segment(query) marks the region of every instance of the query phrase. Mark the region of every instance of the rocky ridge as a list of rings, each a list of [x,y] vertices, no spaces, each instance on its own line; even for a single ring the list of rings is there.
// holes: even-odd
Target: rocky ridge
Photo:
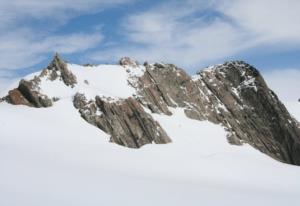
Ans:
[[[172,115],[171,108],[182,107],[187,117],[198,120],[208,120],[214,123],[222,125],[228,132],[228,140],[230,144],[240,145],[247,143],[264,153],[280,161],[291,164],[300,165],[300,131],[297,121],[292,117],[273,91],[269,89],[260,73],[253,66],[241,61],[233,61],[207,68],[191,77],[183,70],[172,64],[165,64],[159,63],[151,64],[145,63],[143,67],[143,74],[139,76],[132,76],[127,80],[129,85],[135,89],[136,93],[131,97],[111,101],[109,97],[97,96],[88,100],[84,93],[75,93],[73,100],[73,104],[84,120],[111,135],[110,141],[131,148],[138,148],[146,144],[153,143],[163,144],[171,142],[172,137],[169,137],[159,123],[152,118],[151,113],[157,113],[167,115]],[[76,76],[69,70],[67,64],[56,54],[54,59],[42,73],[31,80],[21,80],[18,88],[11,90],[4,99],[11,104],[21,104],[34,107],[50,107],[56,100],[40,92],[39,87],[42,78],[47,78],[52,81],[60,80],[68,87],[73,88],[77,83]],[[140,67],[139,63],[125,56],[118,62],[128,72]]]

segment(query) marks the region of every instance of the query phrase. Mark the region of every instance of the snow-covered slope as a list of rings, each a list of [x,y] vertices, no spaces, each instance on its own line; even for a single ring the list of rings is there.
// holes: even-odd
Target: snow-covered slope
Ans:
[[[127,78],[135,78],[143,73],[143,66],[127,73],[122,66],[101,66],[91,69],[75,65],[67,65],[77,77],[77,85],[73,88],[67,87],[60,81],[49,81],[43,78],[40,88],[41,92],[53,97],[61,98],[52,107],[39,109],[20,105],[16,106],[1,102],[0,108],[0,206],[21,205],[27,206],[53,205],[62,206],[70,205],[74,206],[125,205],[173,205],[275,205],[298,204],[300,194],[300,167],[284,164],[276,161],[247,145],[235,146],[228,144],[225,131],[222,126],[205,121],[192,120],[184,114],[183,108],[169,108],[174,115],[169,116],[164,114],[152,114],[153,118],[158,121],[172,139],[172,143],[159,145],[146,145],[139,149],[131,149],[108,142],[110,136],[83,120],[73,105],[72,98],[76,92],[83,92],[92,99],[95,95],[102,95],[106,98],[110,97],[114,100],[120,98],[124,98],[134,95],[136,91],[127,83]],[[300,107],[293,107],[292,114],[300,113]]]
[[[77,83],[74,88],[66,87],[62,81],[58,79],[54,81],[49,80],[47,76],[44,76],[40,85],[40,93],[46,94],[50,97],[57,97],[61,99],[67,98],[71,99],[75,93],[80,92],[85,94],[87,98],[93,98],[98,95],[102,97],[109,97],[113,99],[126,98],[132,96],[135,92],[134,88],[128,85],[128,78],[132,78],[137,77],[143,74],[144,67],[142,66],[133,69],[129,67],[127,70],[123,67],[119,65],[108,65],[88,66],[84,66],[72,64],[68,64],[68,69],[75,75],[77,79]],[[26,78],[29,80],[33,77],[30,75]]]
[[[84,123],[68,100],[64,100],[47,109],[36,109],[23,106],[14,106],[6,104],[0,104],[1,120],[0,143],[0,205],[4,206],[13,205],[118,205],[238,205],[274,205],[295,204],[299,201],[300,189],[300,168],[278,162],[257,151],[249,146],[232,146],[227,143],[223,129],[217,125],[207,122],[201,122],[186,118],[180,109],[176,110],[174,116],[155,115],[156,119],[164,126],[167,132],[173,139],[173,143],[162,145],[147,145],[138,150],[129,149],[107,142],[108,135],[100,131],[95,127]]]

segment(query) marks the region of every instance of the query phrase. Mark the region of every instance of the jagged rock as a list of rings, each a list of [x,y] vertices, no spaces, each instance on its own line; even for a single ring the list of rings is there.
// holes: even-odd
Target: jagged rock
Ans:
[[[59,54],[56,53],[52,61],[46,69],[42,72],[42,76],[44,76],[48,74],[50,79],[52,81],[58,78],[62,78],[63,82],[68,86],[74,87],[77,82],[77,79],[75,75],[67,68],[67,64],[60,58]]]
[[[23,79],[19,82],[19,84],[18,88],[9,91],[9,93],[6,99],[9,103],[16,105],[23,105],[37,107],[37,108],[42,107],[48,107],[52,106],[53,103],[51,99],[49,99],[46,95],[42,94],[38,91],[38,87],[37,85],[40,80],[37,76],[35,78],[29,81],[27,81]]]
[[[8,95],[5,99],[8,102],[12,104],[19,104],[36,107],[49,107],[53,105],[53,102],[60,100],[55,97],[51,99],[46,95],[40,93],[39,89],[39,85],[41,81],[41,78],[47,78],[53,81],[59,78],[68,86],[72,87],[77,83],[76,76],[72,72],[68,70],[66,63],[60,58],[58,54],[56,54],[51,62],[48,67],[41,72],[41,74],[28,81],[22,79],[19,83],[18,88],[10,91]]]
[[[244,62],[237,61],[235,62],[230,62],[202,71],[193,79],[182,70],[171,64],[167,64],[157,63],[153,65],[146,65],[146,70],[144,75],[139,78],[137,86],[138,94],[137,98],[141,104],[148,108],[153,112],[171,115],[169,107],[183,107],[187,116],[194,119],[203,120],[208,120],[215,123],[220,123],[228,130],[228,134],[227,138],[229,143],[237,145],[244,143],[248,143],[263,152],[281,161],[293,164],[300,164],[300,133],[297,121],[293,119],[274,93],[270,90],[257,70]]]
[[[36,84],[35,80],[28,81],[22,80],[21,79],[18,89],[22,94],[33,106],[38,107],[48,107],[52,106],[52,100],[47,97],[47,96],[40,93],[36,90],[35,84]]]
[[[144,75],[139,78],[137,90],[139,95],[139,101],[153,112],[158,113],[163,113],[169,115],[173,114],[169,111],[168,107],[183,107],[187,116],[191,118],[201,120],[208,119],[214,122],[218,122],[215,116],[211,114],[211,110],[215,110],[217,108],[214,104],[222,105],[218,100],[213,97],[209,97],[209,92],[198,82],[193,81],[191,77],[186,72],[172,64],[157,64],[147,66]]]
[[[277,96],[268,87],[259,72],[253,67],[243,62],[238,61],[234,62],[228,62],[222,65],[217,66],[209,70],[199,72],[200,80],[204,82],[206,86],[225,106],[227,111],[220,112],[224,119],[220,119],[222,123],[236,134],[235,139],[239,139],[243,142],[246,142],[261,151],[281,161],[292,164],[300,165],[300,131],[297,127],[297,122],[291,116],[283,104],[279,100]]]
[[[8,94],[7,101],[12,104],[17,105],[23,105],[32,106],[32,105],[22,94],[18,89],[12,89],[14,90],[10,90]]]
[[[119,64],[122,66],[126,66],[137,67],[139,66],[139,63],[135,60],[132,59],[128,57],[124,57],[119,60]]]
[[[98,127],[107,133],[111,135],[111,142],[113,142],[131,148],[138,148],[142,146],[153,142],[157,144],[163,144],[171,142],[171,140],[161,126],[148,114],[144,110],[139,103],[139,102],[132,98],[116,101],[118,102],[107,102],[98,96],[96,97],[96,101],[87,101],[84,95],[77,93],[74,97],[73,104],[79,111],[84,119],[88,122]]]

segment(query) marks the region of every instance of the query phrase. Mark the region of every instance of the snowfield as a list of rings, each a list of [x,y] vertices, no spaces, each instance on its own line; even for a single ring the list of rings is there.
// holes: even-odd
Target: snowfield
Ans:
[[[42,93],[46,94],[51,97],[57,97],[61,99],[67,98],[71,99],[76,92],[84,93],[88,99],[94,99],[97,95],[105,97],[109,97],[113,99],[123,98],[127,98],[131,96],[135,93],[135,89],[129,85],[127,79],[137,77],[143,74],[144,67],[142,66],[133,69],[129,67],[125,68],[119,65],[110,65],[88,66],[84,66],[72,64],[68,64],[68,67],[77,78],[77,83],[74,88],[66,87],[63,82],[58,79],[54,81],[48,80],[46,76],[42,80],[41,86],[40,88]],[[32,79],[32,74],[27,77],[28,80]]]
[[[119,68],[100,69],[97,74],[93,72],[81,73],[81,69],[73,65],[72,70],[79,78],[79,86],[73,89],[63,90],[59,82],[53,84],[43,83],[41,90],[48,94],[62,98],[53,107],[39,109],[22,106],[15,106],[4,103],[0,103],[0,206],[65,206],[134,205],[141,206],[166,205],[179,206],[220,205],[224,206],[241,205],[296,205],[300,200],[300,167],[284,164],[276,161],[249,146],[234,146],[227,143],[226,134],[221,126],[204,121],[191,120],[185,116],[182,109],[172,109],[173,115],[169,116],[154,114],[153,117],[161,124],[173,141],[172,143],[163,145],[147,145],[139,149],[129,149],[109,142],[109,136],[100,130],[84,121],[72,104],[71,97],[75,91],[88,91],[91,97],[96,93],[117,98],[130,96],[135,92],[123,80],[129,76],[123,69],[120,73]],[[294,116],[300,119],[300,103],[296,102],[287,106]],[[85,78],[89,83],[84,83]]]

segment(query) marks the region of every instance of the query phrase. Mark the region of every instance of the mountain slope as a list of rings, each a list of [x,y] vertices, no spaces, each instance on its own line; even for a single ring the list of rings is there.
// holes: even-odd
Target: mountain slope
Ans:
[[[211,83],[204,74],[212,70],[207,70],[192,78],[173,65],[159,64],[142,66],[129,59],[123,59],[120,65],[105,65],[84,67],[78,65],[66,64],[56,56],[55,70],[50,65],[39,78],[39,73],[25,77],[25,83],[33,80],[26,89],[15,89],[16,96],[8,95],[0,105],[0,166],[0,205],[155,205],[270,205],[297,204],[300,193],[300,171],[299,167],[281,163],[271,158],[250,146],[250,142],[242,137],[235,139],[242,143],[249,143],[238,146],[227,143],[226,136],[234,131],[235,118],[231,120],[232,130],[224,124],[223,120],[227,120],[230,116],[243,111],[238,104],[236,111],[229,113],[232,87],[226,90],[228,99],[223,97],[214,90],[213,86],[226,82],[227,80],[218,81],[219,66],[211,68],[217,73],[210,72],[213,76]],[[147,143],[156,143],[155,138],[163,136],[169,144],[151,145]],[[136,141],[131,145],[141,148],[135,149],[122,147],[135,138],[141,142]],[[83,97],[79,94],[84,94],[85,100],[74,101],[76,96]],[[118,142],[115,135],[126,134],[120,138],[125,142]],[[65,66],[69,71],[62,72],[56,68]],[[118,125],[108,131],[102,126]],[[239,98],[245,105],[249,105],[247,98]],[[248,89],[255,91],[254,87],[250,84]],[[237,90],[237,94],[241,95],[242,90]],[[194,93],[197,90],[201,98]],[[108,143],[108,139],[117,144]],[[298,112],[295,106],[294,115]],[[200,84],[201,90],[197,89]]]
[[[300,166],[300,129],[297,122],[289,113],[273,91],[269,89],[259,72],[251,66],[243,62],[229,62],[206,69],[191,77],[182,70],[171,64],[150,64],[146,63],[142,66],[129,58],[120,59],[120,65],[107,65],[91,67],[85,67],[77,65],[66,64],[57,54],[48,67],[39,74],[27,80],[21,80],[17,89],[11,90],[5,99],[12,104],[21,104],[37,107],[50,107],[62,98],[68,98],[72,100],[75,107],[86,121],[111,135],[110,141],[131,148],[139,148],[145,144],[154,143],[162,144],[171,142],[172,137],[168,136],[163,127],[151,117],[154,113],[172,115],[171,108],[183,108],[187,117],[199,120],[208,120],[214,123],[223,125],[228,132],[227,136],[229,143],[239,145],[247,143],[264,153],[280,161]]]
[[[153,115],[172,138],[172,144],[156,145],[146,145],[138,150],[134,150],[107,142],[109,135],[89,124],[85,124],[72,106],[72,102],[65,99],[58,102],[52,107],[44,109],[38,109],[22,106],[15,106],[4,103],[0,105],[0,112],[2,117],[0,121],[1,128],[0,135],[1,146],[0,153],[0,204],[4,206],[9,205],[120,205],[151,205],[155,204],[174,205],[200,205],[241,205],[278,205],[298,203],[300,192],[300,168],[277,162],[249,146],[234,146],[227,143],[224,130],[220,127],[209,122],[192,120],[186,117],[181,109],[172,110],[174,116],[160,115]]]

